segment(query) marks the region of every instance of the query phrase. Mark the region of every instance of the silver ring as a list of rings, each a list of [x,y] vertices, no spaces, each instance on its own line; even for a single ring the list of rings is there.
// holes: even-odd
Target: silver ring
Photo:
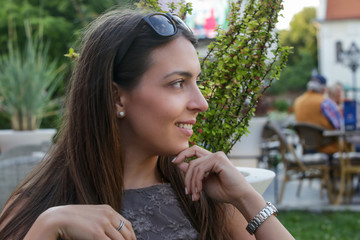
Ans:
[[[121,230],[123,227],[125,223],[123,220],[121,220],[119,226],[117,227],[117,231],[121,231]]]

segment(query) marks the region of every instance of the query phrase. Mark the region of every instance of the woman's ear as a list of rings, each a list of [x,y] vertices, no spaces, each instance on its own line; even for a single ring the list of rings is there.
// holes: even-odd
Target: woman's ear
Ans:
[[[115,104],[115,112],[118,118],[124,118],[126,114],[125,108],[126,98],[126,92],[115,83],[113,82],[112,84],[114,100]]]

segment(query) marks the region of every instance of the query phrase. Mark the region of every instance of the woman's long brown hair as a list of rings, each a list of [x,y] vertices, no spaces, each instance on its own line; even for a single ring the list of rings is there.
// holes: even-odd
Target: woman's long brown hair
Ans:
[[[7,206],[0,219],[0,225],[7,220],[7,225],[1,227],[0,240],[11,239],[23,239],[30,228],[39,215],[50,207],[71,204],[108,204],[121,213],[121,200],[123,188],[123,167],[121,155],[120,133],[116,116],[113,86],[113,82],[126,89],[130,90],[135,87],[142,74],[147,70],[151,63],[149,56],[152,50],[180,36],[184,36],[194,44],[196,41],[193,35],[179,26],[179,32],[173,37],[159,37],[146,25],[138,32],[138,36],[128,50],[122,48],[128,34],[133,34],[134,27],[143,17],[144,13],[114,10],[105,14],[96,20],[85,32],[83,46],[81,53],[72,77],[72,83],[67,100],[66,109],[62,126],[55,140],[56,144],[50,149],[48,153],[10,197]],[[167,157],[160,157],[158,165],[162,174],[171,184],[178,196],[193,225],[199,232],[199,239],[231,239],[222,228],[225,221],[225,209],[223,204],[217,203],[203,195],[200,202],[193,203],[184,193],[183,175],[171,162]],[[122,55],[121,51],[127,51],[123,60],[114,63],[116,55]]]

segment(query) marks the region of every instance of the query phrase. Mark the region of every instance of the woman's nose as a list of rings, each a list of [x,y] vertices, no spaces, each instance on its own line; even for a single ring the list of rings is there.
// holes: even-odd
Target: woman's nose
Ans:
[[[198,112],[203,112],[207,110],[208,108],[208,104],[206,100],[202,94],[199,88],[196,85],[196,88],[192,92],[190,98],[191,96],[191,100],[189,103],[189,109],[194,110]]]

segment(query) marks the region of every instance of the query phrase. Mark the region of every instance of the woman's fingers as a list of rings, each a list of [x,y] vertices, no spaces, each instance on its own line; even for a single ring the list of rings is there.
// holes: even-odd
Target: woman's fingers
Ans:
[[[176,158],[173,159],[172,162],[177,165],[178,168],[185,173],[188,171],[189,164],[184,160],[186,160],[190,158],[198,158],[211,154],[210,152],[204,149],[197,146],[192,146],[194,147],[188,148],[186,149],[177,155]]]
[[[197,201],[200,197],[199,193],[203,190],[203,182],[204,176],[209,174],[212,170],[213,163],[208,160],[212,154],[212,153],[208,151],[197,146],[192,147],[187,149],[180,153],[173,161],[174,165],[175,164],[185,173],[185,177],[184,181],[187,193],[191,195],[193,201]],[[192,160],[188,163],[184,161],[189,158],[194,158],[195,156],[196,160]]]
[[[197,200],[196,196],[198,192],[200,189],[196,184],[196,180],[195,180],[200,171],[199,168],[196,167],[198,162],[193,160],[189,164],[188,170],[185,175],[184,183],[188,190],[191,195],[193,201]]]
[[[131,224],[128,220],[124,219],[124,223],[125,222],[123,227],[119,230],[118,230],[119,228],[116,229],[124,236],[126,240],[135,240],[136,238],[134,231]]]
[[[210,192],[214,197],[216,192],[216,197],[225,198],[224,189],[227,189],[227,184],[231,185],[238,184],[237,173],[239,172],[234,170],[234,166],[223,152],[212,153],[197,146],[194,146],[185,150],[179,154],[173,162],[175,164],[185,173],[184,183],[187,194],[190,194],[193,201],[197,201],[200,197],[200,192],[205,189],[209,195]],[[188,158],[196,158],[188,162],[184,161]]]
[[[131,240],[136,239],[131,223],[118,213],[114,209],[108,205],[67,205],[65,206],[60,206],[52,208],[47,211],[49,217],[56,217],[58,224],[52,224],[60,230],[56,231],[59,232],[61,238],[66,239],[100,239],[123,240]],[[65,215],[67,219],[63,219]]]
[[[192,199],[193,201],[197,201],[199,199],[200,195],[199,195],[202,190],[202,182],[205,171],[200,167],[196,167],[198,168],[194,168],[193,174],[192,174],[190,182],[191,186],[192,194]]]
[[[173,163],[178,165],[180,168],[179,164],[183,163],[186,159],[192,158],[194,157],[198,158],[211,154],[211,152],[197,146],[193,146],[179,153],[173,161]]]
[[[186,161],[187,159],[194,158],[198,158],[211,154],[210,152],[197,146],[193,146],[193,147],[186,149],[180,153],[171,161],[178,166],[180,170],[181,170],[185,173],[187,172],[189,165]]]
[[[131,223],[127,220],[119,216],[116,218],[118,223],[119,224],[115,225],[114,224],[106,231],[106,235],[110,237],[110,239],[132,240],[136,239]]]
[[[211,155],[208,155],[193,161],[190,164],[189,169],[185,176],[185,183],[187,186],[191,186],[190,191],[192,195],[192,199],[193,201],[197,201],[200,197],[200,192],[203,190],[204,180],[207,176],[208,178],[210,173],[215,173],[214,168],[215,163],[214,159],[211,159]]]
[[[120,240],[131,239],[125,237],[126,233],[125,234],[125,229],[122,229],[122,232],[118,231],[115,227],[112,226],[105,230],[106,237],[107,236],[110,238],[108,239]]]
[[[131,230],[133,229],[125,224],[120,228],[122,229],[118,230],[119,229],[119,225],[118,227],[112,227],[106,231],[106,235],[111,239],[132,240],[136,239],[134,232]]]
[[[112,224],[111,228],[105,233],[112,239],[130,240],[134,240],[136,239],[135,235],[131,222],[130,222],[114,210],[111,208],[114,214],[112,218]]]

